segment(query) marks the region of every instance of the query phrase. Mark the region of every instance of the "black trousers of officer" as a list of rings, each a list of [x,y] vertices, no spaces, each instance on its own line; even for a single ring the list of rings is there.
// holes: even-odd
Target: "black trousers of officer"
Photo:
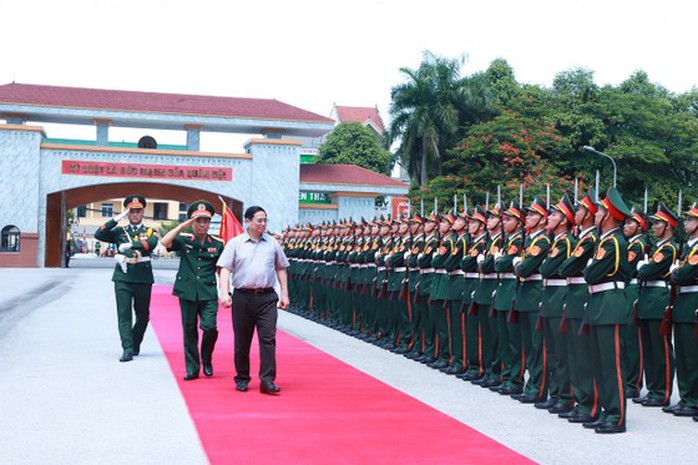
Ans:
[[[236,371],[235,381],[250,381],[250,361],[249,356],[250,348],[255,328],[258,336],[260,355],[260,369],[259,374],[260,380],[273,382],[276,376],[276,326],[278,315],[277,304],[279,296],[273,291],[261,294],[244,293],[239,290],[235,290],[232,297],[232,321],[235,340],[234,345],[234,359]]]

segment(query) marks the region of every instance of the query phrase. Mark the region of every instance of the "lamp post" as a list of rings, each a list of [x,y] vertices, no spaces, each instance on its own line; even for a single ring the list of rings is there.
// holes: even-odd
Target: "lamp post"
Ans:
[[[599,155],[607,158],[612,161],[613,169],[613,186],[617,188],[617,167],[614,158],[605,153],[598,151],[592,146],[584,146],[581,148],[585,151]]]

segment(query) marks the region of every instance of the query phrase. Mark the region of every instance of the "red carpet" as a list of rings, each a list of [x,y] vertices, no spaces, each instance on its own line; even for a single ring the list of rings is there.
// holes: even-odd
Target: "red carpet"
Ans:
[[[308,344],[280,331],[277,336],[277,363],[279,370],[277,382],[283,389],[278,397],[259,394],[257,341],[253,342],[250,391],[243,393],[235,392],[233,380],[233,343],[230,311],[221,309],[218,316],[219,338],[214,355],[214,374],[212,378],[185,382],[181,322],[177,299],[170,295],[171,287],[154,286],[151,307],[151,321],[181,390],[209,459],[213,465],[239,463],[287,465],[292,464],[368,464],[376,463],[417,464],[507,464],[532,463],[529,459],[465,425],[365,374]]]

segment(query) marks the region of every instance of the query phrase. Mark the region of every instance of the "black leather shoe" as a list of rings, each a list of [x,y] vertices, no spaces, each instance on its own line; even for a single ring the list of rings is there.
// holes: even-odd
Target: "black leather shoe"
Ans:
[[[678,403],[672,406],[668,406],[662,407],[662,412],[673,414],[675,410],[676,410],[685,406],[684,402],[683,401],[679,401]]]
[[[626,398],[629,399],[635,399],[640,397],[640,396],[639,392],[635,391],[631,392],[632,391],[626,391],[625,394]]]
[[[489,377],[485,376],[478,378],[471,381],[473,383],[472,384],[481,386],[482,387],[486,387],[483,385],[493,380]]]
[[[563,414],[568,412],[572,412],[574,404],[572,403],[558,402],[556,404],[548,409],[549,413],[554,414],[559,414],[557,415]]]
[[[643,396],[641,397],[637,397],[632,399],[632,402],[638,404],[640,404],[648,399],[648,397],[647,396]]]
[[[583,427],[589,429],[595,429],[600,427],[607,423],[606,421],[602,419],[597,419],[599,420],[586,422],[583,423]]]
[[[462,379],[466,381],[472,381],[477,380],[481,378],[481,375],[475,370],[471,370],[473,371],[467,371],[464,375]]]
[[[624,425],[619,426],[615,424],[611,423],[605,423],[601,426],[595,428],[595,432],[599,434],[609,434],[626,433],[626,426]]]
[[[694,421],[698,422],[698,415],[696,416],[694,416],[693,419]]]
[[[503,389],[506,389],[506,386],[502,383],[492,386],[491,385],[488,389],[494,392],[500,393]]]
[[[559,412],[558,417],[564,419],[568,419],[568,420],[573,417],[576,416],[582,415],[583,414],[579,411],[577,406],[572,407],[569,411],[560,413]]]
[[[489,378],[486,381],[479,385],[483,388],[491,388],[496,387],[501,385],[500,381],[497,379],[498,378],[494,376]],[[475,381],[472,382],[475,383]]]
[[[204,364],[206,365],[203,365],[203,372],[206,377],[210,377],[213,376],[213,370],[212,365],[208,364]]]
[[[558,402],[558,401],[555,397],[551,397],[546,400],[542,402],[536,402],[534,405],[535,408],[544,410],[548,410],[554,407]]]
[[[236,381],[236,390],[241,392],[245,392],[248,391],[248,382],[244,381]]]
[[[432,363],[436,362],[436,359],[430,356],[425,356],[424,358],[419,361],[422,363],[428,365]]]
[[[539,402],[543,402],[546,400],[545,399],[532,394],[526,394],[516,399],[520,402],[526,404],[534,404]]]
[[[140,345],[135,345],[133,349],[133,356],[138,356],[140,352]]]
[[[119,360],[121,362],[128,362],[133,360],[133,351],[129,349],[127,350],[125,350]]]
[[[183,379],[186,381],[198,379],[199,377],[199,373],[197,372],[187,372]]]
[[[452,375],[456,375],[461,373],[463,369],[457,366],[449,366],[449,367],[443,370],[442,371],[447,374]]]
[[[582,413],[578,412],[577,414],[567,419],[571,423],[593,423],[597,421],[598,421],[598,417],[594,417],[590,415],[592,414],[586,413]]]
[[[655,398],[648,398],[640,404],[645,407],[662,407],[668,405],[668,403],[662,401],[662,400]]]
[[[678,408],[673,411],[674,416],[685,417],[693,417],[698,416],[698,408],[685,405],[683,406]]]
[[[270,381],[262,381],[260,385],[260,392],[264,394],[276,395],[280,392],[280,388],[272,382]]]
[[[510,387],[505,387],[498,391],[500,395],[507,396],[519,395],[522,394],[522,389],[518,388]]]
[[[447,363],[442,360],[439,359],[427,365],[430,367],[439,370],[448,366]]]

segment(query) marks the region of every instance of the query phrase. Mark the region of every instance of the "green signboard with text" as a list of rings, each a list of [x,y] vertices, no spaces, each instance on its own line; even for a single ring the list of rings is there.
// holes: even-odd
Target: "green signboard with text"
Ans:
[[[299,192],[299,203],[304,204],[314,203],[315,204],[331,204],[331,199],[329,195],[325,193],[315,192]]]

